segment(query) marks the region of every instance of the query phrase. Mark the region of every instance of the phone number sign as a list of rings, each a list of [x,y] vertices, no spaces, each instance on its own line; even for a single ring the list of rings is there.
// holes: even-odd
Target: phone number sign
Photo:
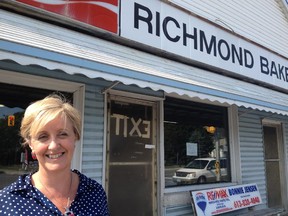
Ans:
[[[229,187],[217,188],[199,191],[191,191],[192,204],[197,216],[216,215],[249,207],[257,205],[262,203],[261,197],[258,189],[257,184],[247,184],[245,185],[238,185]]]

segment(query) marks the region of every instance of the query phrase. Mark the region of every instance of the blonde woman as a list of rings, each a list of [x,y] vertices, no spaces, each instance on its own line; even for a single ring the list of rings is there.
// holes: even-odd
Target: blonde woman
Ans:
[[[21,125],[21,135],[24,140],[24,145],[29,145],[32,151],[32,156],[38,160],[39,165],[39,169],[34,173],[27,175],[20,176],[18,181],[3,189],[0,193],[0,215],[11,215],[15,216],[38,215],[69,215],[74,216],[83,215],[99,215],[104,216],[109,215],[108,211],[106,195],[101,185],[76,170],[71,170],[71,163],[76,143],[80,139],[81,131],[81,123],[80,116],[77,110],[65,101],[63,97],[54,94],[32,104],[26,110]]]

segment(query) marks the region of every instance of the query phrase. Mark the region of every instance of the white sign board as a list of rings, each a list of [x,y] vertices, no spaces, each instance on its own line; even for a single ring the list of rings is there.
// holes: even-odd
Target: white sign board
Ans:
[[[191,191],[192,200],[192,204],[197,215],[197,216],[214,215],[218,215],[220,214],[254,206],[262,203],[261,197],[258,189],[257,184],[248,184],[244,185],[238,185],[229,187],[217,188],[199,191]]]
[[[189,156],[198,156],[198,144],[196,143],[188,143],[190,142],[186,143],[186,155]]]
[[[121,11],[120,36],[187,58],[197,62],[206,64],[226,71],[232,73],[270,84],[281,88],[288,89],[288,61],[283,57],[277,55],[265,49],[224,30],[187,13],[160,0],[130,0],[128,1],[121,1]]]

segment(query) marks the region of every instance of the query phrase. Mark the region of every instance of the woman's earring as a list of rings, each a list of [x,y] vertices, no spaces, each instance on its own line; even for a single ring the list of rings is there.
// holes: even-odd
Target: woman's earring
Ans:
[[[35,152],[32,151],[31,154],[33,160],[36,160],[37,158]]]

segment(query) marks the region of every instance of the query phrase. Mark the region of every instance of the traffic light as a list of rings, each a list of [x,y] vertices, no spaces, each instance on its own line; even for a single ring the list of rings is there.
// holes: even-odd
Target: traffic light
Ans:
[[[15,116],[13,115],[9,115],[8,118],[8,126],[14,126],[15,124]]]

